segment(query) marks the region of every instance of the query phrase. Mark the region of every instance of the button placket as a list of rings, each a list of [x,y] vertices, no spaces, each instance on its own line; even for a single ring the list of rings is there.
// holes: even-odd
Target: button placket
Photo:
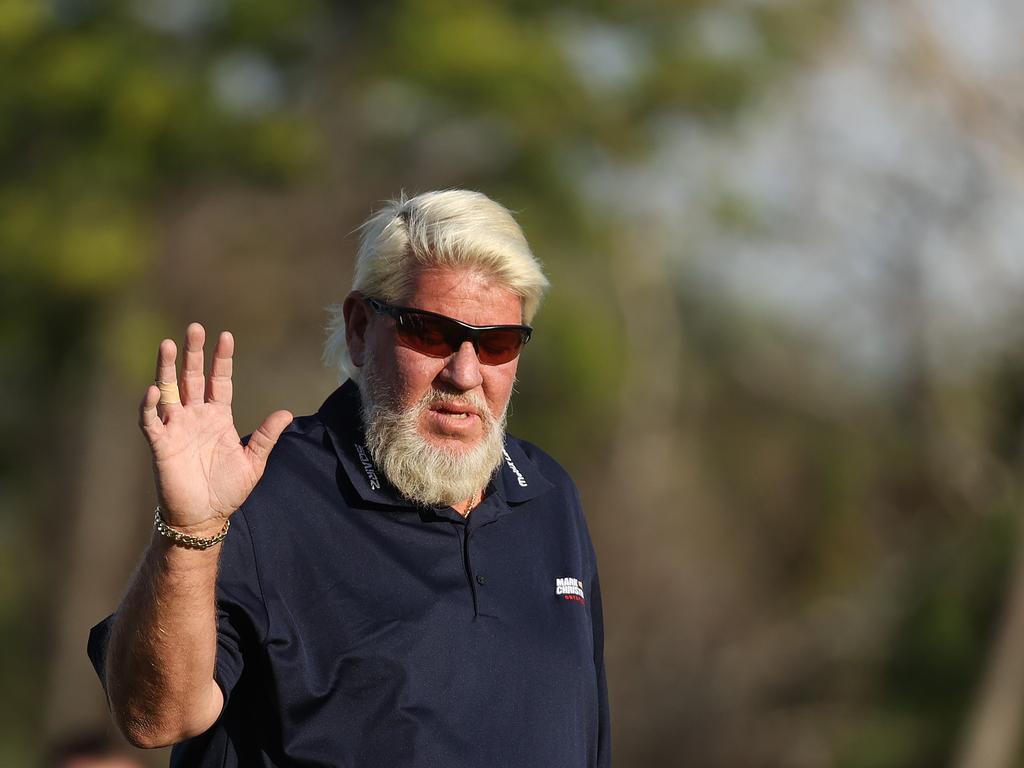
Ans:
[[[472,512],[466,523],[464,545],[464,561],[468,580],[473,593],[475,616],[495,616],[494,609],[496,600],[494,575],[489,568],[494,565],[487,556],[490,549],[495,543],[493,526],[507,509],[497,495],[485,499],[483,503]]]
[[[472,565],[472,559],[470,553],[470,543],[472,535],[467,524],[456,524],[458,531],[460,542],[462,563],[471,595],[474,617],[479,614],[479,597],[477,591],[477,580],[474,573]]]

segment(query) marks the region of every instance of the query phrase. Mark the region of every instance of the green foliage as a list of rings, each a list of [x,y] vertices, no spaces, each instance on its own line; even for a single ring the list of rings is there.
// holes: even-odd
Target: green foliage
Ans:
[[[947,762],[954,749],[981,673],[1005,596],[1004,589],[1014,554],[1018,522],[1012,513],[1004,511],[923,556],[901,604],[905,610],[880,671],[877,711],[867,715],[845,736],[841,764],[845,768],[922,768]]]
[[[200,18],[191,26],[168,31],[144,19],[138,2],[46,3],[33,0],[0,2],[0,262],[0,328],[5,396],[0,415],[5,434],[25,437],[0,451],[0,485],[14,489],[5,495],[0,525],[4,533],[3,561],[23,576],[0,584],[0,623],[11,651],[0,664],[8,701],[15,704],[0,726],[0,744],[20,755],[29,748],[45,691],[39,666],[23,664],[29,649],[45,647],[47,602],[39,600],[56,572],[29,557],[8,558],[8,545],[28,554],[34,536],[47,525],[51,515],[26,509],[27,500],[44,507],[50,496],[24,459],[36,451],[54,461],[53,452],[34,435],[64,435],[69,429],[53,405],[67,375],[86,393],[92,362],[83,359],[107,304],[141,277],[158,246],[153,224],[160,199],[182,185],[222,177],[282,182],[310,168],[319,149],[313,129],[284,97],[241,111],[217,88],[227,54],[244,49],[263,75],[286,83],[299,32],[295,28],[316,9],[318,3],[236,3],[224,17]]]
[[[673,111],[715,118],[732,116],[785,60],[796,56],[806,42],[806,30],[794,20],[819,15],[822,2],[795,3],[783,10],[750,12],[748,20],[754,30],[753,48],[736,57],[721,56],[708,49],[707,43],[689,31],[703,11],[716,8],[716,3],[648,4],[563,5],[556,8],[529,3],[496,6],[465,1],[441,5],[425,0],[406,0],[388,12],[387,22],[378,19],[376,44],[380,45],[380,70],[425,90],[429,97],[459,104],[465,112],[492,115],[504,120],[524,152],[557,155],[572,143],[598,143],[614,153],[636,154],[648,141],[648,119]],[[619,62],[603,74],[599,71],[610,57]]]
[[[125,7],[107,3],[107,12],[72,21],[40,10],[30,14],[17,3],[4,5],[0,37],[6,44],[0,51],[0,162],[6,171],[0,181],[0,194],[7,205],[22,209],[20,220],[0,234],[0,247],[8,270],[37,254],[60,250],[67,238],[62,224],[90,214],[82,208],[100,199],[100,209],[121,212],[100,218],[104,236],[117,250],[117,243],[144,243],[135,231],[144,223],[152,200],[171,184],[216,173],[253,173],[284,178],[309,165],[315,152],[309,128],[286,114],[286,102],[252,114],[236,114],[217,92],[215,81],[224,53],[245,46],[273,74],[275,44],[293,37],[288,21],[305,18],[312,4],[245,3],[218,23],[212,45],[201,26],[178,39],[147,26]],[[125,270],[107,269],[106,282],[115,283],[134,274],[131,264],[118,257]],[[55,257],[51,267],[25,267],[38,274],[49,274],[56,282],[66,261]],[[40,230],[40,217],[51,223]],[[137,259],[146,249],[135,248]]]
[[[725,126],[772,82],[828,38],[838,0],[738,4],[701,1],[444,3],[416,0],[330,4],[320,1],[233,0],[212,4],[190,21],[153,21],[173,5],[154,2],[51,3],[5,0],[0,7],[0,330],[7,393],[0,417],[4,434],[31,434],[64,382],[82,380],[96,364],[148,377],[152,342],[162,325],[158,310],[123,295],[141,286],[162,244],[156,224],[167,201],[183,191],[225,182],[282,187],[309,172],[330,173],[320,162],[338,140],[357,177],[343,180],[357,197],[446,184],[482,188],[514,209],[555,283],[523,362],[510,430],[540,443],[572,468],[601,466],[611,433],[624,417],[621,397],[627,356],[611,261],[644,255],[614,253],[616,220],[595,218],[578,173],[591,161],[622,167],[647,159],[664,118]],[[796,612],[829,594],[846,594],[899,545],[910,571],[901,618],[861,705],[867,710],[839,739],[840,764],[854,768],[936,765],[946,761],[991,632],[1015,529],[1010,517],[985,506],[974,530],[896,519],[893,509],[926,515],[943,485],[927,474],[920,436],[904,434],[885,392],[866,403],[841,400],[841,382],[826,407],[812,400],[824,389],[807,371],[814,351],[737,307],[715,306],[678,287],[687,384],[698,381],[704,394],[673,427],[693,443],[701,490],[713,497],[736,551],[758,553],[756,589]],[[26,554],[39,521],[22,511],[17,526],[0,517],[0,556],[10,556],[31,582],[0,582],[0,627],[20,650],[42,646],[46,619],[32,601],[45,577]],[[1019,366],[1008,364],[990,409],[992,456],[1009,466],[1021,452]],[[34,726],[30,667],[8,660],[0,665],[18,708],[0,727],[0,743],[21,756]],[[722,189],[714,212],[721,224],[755,238],[764,225],[740,190]],[[7,507],[26,506],[25,445],[0,446],[0,481],[20,489],[3,497]],[[437,149],[437,135],[469,126],[486,157],[475,164]],[[406,100],[371,125],[353,105],[384,84]],[[734,50],[716,43],[706,29],[720,12],[745,31]],[[95,356],[92,336],[101,323],[113,336],[102,347],[135,352]],[[914,539],[937,529],[934,551]],[[768,336],[787,350],[774,359]]]
[[[544,309],[536,340],[531,342],[524,357],[510,429],[514,434],[526,436],[572,466],[582,466],[599,458],[592,451],[613,428],[616,411],[609,401],[619,390],[621,373],[622,335],[614,320],[604,309],[589,302],[584,294],[570,292]],[[566,429],[564,419],[553,419],[551,415],[571,412],[574,429]]]

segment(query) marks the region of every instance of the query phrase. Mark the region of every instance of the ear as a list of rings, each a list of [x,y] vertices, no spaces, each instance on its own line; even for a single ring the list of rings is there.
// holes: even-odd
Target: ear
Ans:
[[[368,308],[360,292],[354,290],[346,298],[343,304],[343,314],[345,322],[347,348],[353,364],[358,367],[363,367],[366,353],[366,334],[368,322]]]

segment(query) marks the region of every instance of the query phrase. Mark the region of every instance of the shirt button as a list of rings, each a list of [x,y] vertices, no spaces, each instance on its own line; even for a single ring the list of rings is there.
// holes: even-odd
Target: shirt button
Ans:
[[[485,576],[481,574],[477,574],[476,579],[477,583],[481,585],[485,585],[487,580]]]

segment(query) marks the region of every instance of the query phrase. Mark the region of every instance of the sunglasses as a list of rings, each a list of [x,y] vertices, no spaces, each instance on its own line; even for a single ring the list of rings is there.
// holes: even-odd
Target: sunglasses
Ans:
[[[530,326],[514,325],[474,326],[437,313],[417,309],[390,305],[377,299],[367,297],[366,301],[375,312],[393,317],[399,343],[417,352],[436,358],[446,357],[457,351],[466,340],[471,342],[481,363],[485,365],[499,365],[509,362],[517,357],[523,345],[529,341],[532,331]]]

